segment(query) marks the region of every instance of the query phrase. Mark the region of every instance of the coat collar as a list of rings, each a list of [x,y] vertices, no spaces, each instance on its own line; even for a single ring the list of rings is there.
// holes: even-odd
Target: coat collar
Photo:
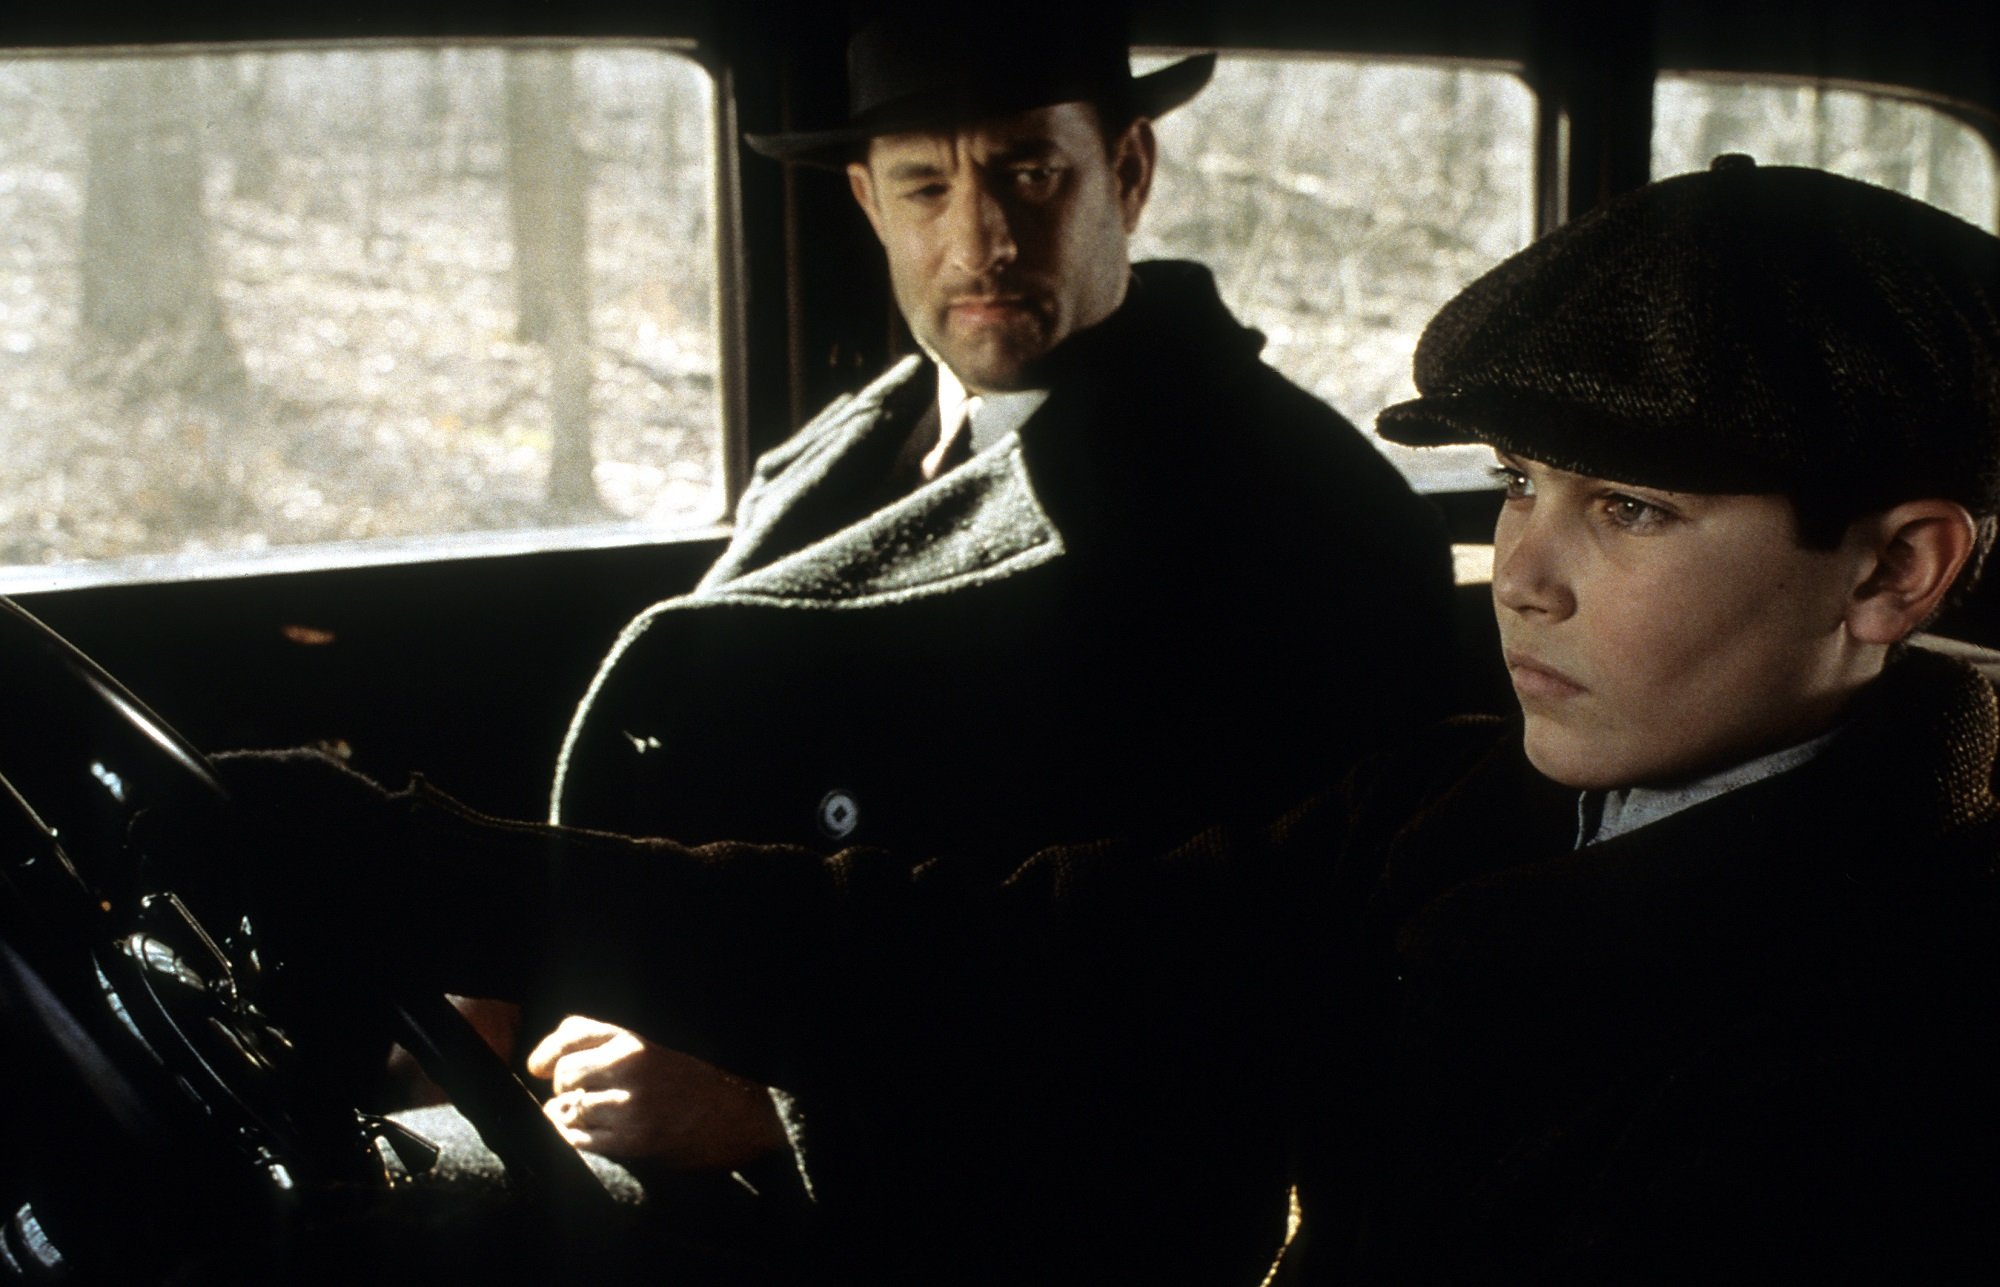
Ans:
[[[857,608],[951,592],[970,584],[1001,579],[1061,557],[1063,539],[1039,502],[1017,436],[995,444],[957,468],[882,508],[794,548],[786,548],[785,530],[821,506],[832,513],[852,491],[873,485],[923,409],[933,387],[931,364],[913,356],[802,431],[800,449],[785,453],[762,471],[739,512],[738,528],[729,548],[693,593],[695,599],[806,607]]]
[[[1748,785],[1598,845],[1572,851],[1573,797],[1533,771],[1521,751],[1519,721],[1508,722],[1492,752],[1396,839],[1387,858],[1377,904],[1400,924],[1404,951],[1499,952],[1495,960],[1604,962],[1659,953],[1702,952],[1755,941],[1777,923],[1815,909],[1831,925],[1833,905],[1860,923],[1906,897],[1986,879],[1999,807],[1990,788],[2000,730],[1992,687],[1971,668],[1913,648],[1853,702],[1846,725],[1822,754],[1799,768]]]
[[[887,506],[855,519],[855,499],[874,487],[932,398],[931,362],[907,357],[851,399],[831,407],[761,462],[740,508],[731,544],[693,594],[698,599],[834,608],[861,607],[943,593],[1039,567],[1066,554],[1063,525],[1098,520],[1079,511],[1103,505],[1102,494],[1059,501],[1049,489],[1111,469],[1145,477],[1151,455],[1179,449],[1158,439],[1171,420],[1172,382],[1145,378],[1151,373],[1199,369],[1220,382],[1256,364],[1263,337],[1230,317],[1206,268],[1189,262],[1155,261],[1135,265],[1125,303],[1106,321],[1068,339],[1048,360],[1049,398],[1012,436]]]

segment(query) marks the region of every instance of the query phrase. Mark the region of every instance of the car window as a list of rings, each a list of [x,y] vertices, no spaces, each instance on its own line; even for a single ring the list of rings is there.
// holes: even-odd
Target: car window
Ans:
[[[1192,258],[1214,268],[1223,297],[1245,322],[1266,333],[1266,360],[1369,431],[1383,406],[1414,395],[1409,366],[1421,329],[1440,306],[1491,265],[1528,243],[1534,228],[1535,96],[1510,68],[1316,55],[1228,53],[1219,59],[1214,81],[1197,99],[1157,122],[1161,156],[1155,188],[1134,246],[1135,256]],[[1490,453],[1475,448],[1417,451],[1379,443],[1421,491],[1486,487]],[[1137,71],[1168,61],[1165,54],[1134,60]]]
[[[1659,177],[1706,167],[1714,156],[1728,152],[1749,153],[1761,163],[1812,166],[1885,186],[1938,206],[1991,231],[2000,230],[2000,194],[1996,194],[1996,155],[1992,142],[1966,120],[1939,105],[1880,89],[1806,80],[1676,73],[1660,75],[1655,90],[1652,173]]]
[[[336,562],[603,540],[634,530],[670,532],[717,521],[724,510],[714,83],[706,69],[677,47],[441,45],[0,58],[0,212],[10,260],[0,291],[0,577],[12,589],[71,580],[169,577],[259,564]]]

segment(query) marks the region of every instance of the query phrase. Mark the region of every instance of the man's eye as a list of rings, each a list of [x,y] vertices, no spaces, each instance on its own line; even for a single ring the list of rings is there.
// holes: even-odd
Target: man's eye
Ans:
[[[1017,186],[1030,189],[1044,186],[1051,182],[1056,174],[1055,168],[1044,166],[1025,166],[1013,169],[1010,173]]]
[[[947,193],[947,186],[942,183],[928,183],[907,190],[902,194],[906,200],[921,201],[932,201],[940,199]]]
[[[1533,495],[1532,484],[1524,472],[1502,465],[1494,465],[1489,468],[1488,472],[1507,500],[1524,499]]]

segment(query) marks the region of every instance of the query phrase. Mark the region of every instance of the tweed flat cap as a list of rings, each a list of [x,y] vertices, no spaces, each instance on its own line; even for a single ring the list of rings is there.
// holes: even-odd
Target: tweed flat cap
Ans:
[[[1629,483],[1695,492],[1788,493],[1805,486],[1848,498],[1862,511],[1925,495],[1958,500],[1977,514],[2000,509],[2000,240],[1940,210],[1882,188],[1808,168],[1758,167],[1749,157],[1724,156],[1707,171],[1666,179],[1615,199],[1499,264],[1448,302],[1428,325],[1417,347],[1413,371],[1420,397],[1385,409],[1377,423],[1384,439],[1415,446],[1484,442],[1560,468]]]

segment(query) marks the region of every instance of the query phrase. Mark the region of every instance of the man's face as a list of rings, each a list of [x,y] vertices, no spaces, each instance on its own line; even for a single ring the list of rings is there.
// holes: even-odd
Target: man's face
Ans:
[[[1782,496],[1696,495],[1612,483],[1503,453],[1498,461],[1508,494],[1495,532],[1494,602],[1510,673],[1525,716],[1527,754],[1537,769],[1560,783],[1588,790],[1670,784],[1804,739],[1830,726],[1847,695],[1880,664],[1880,650],[1856,644],[1844,627],[1844,614],[1868,564],[1853,538],[1834,551],[1812,551],[1797,543],[1791,506]]]
[[[1123,300],[1129,271],[1127,238],[1135,228],[1150,185],[1154,147],[1149,124],[1137,121],[1107,150],[1092,105],[1067,103],[982,121],[953,132],[898,134],[872,139],[866,162],[849,165],[851,187],[885,248],[897,302],[914,335],[976,392],[1036,387],[1036,363],[1070,335],[1103,321]]]

